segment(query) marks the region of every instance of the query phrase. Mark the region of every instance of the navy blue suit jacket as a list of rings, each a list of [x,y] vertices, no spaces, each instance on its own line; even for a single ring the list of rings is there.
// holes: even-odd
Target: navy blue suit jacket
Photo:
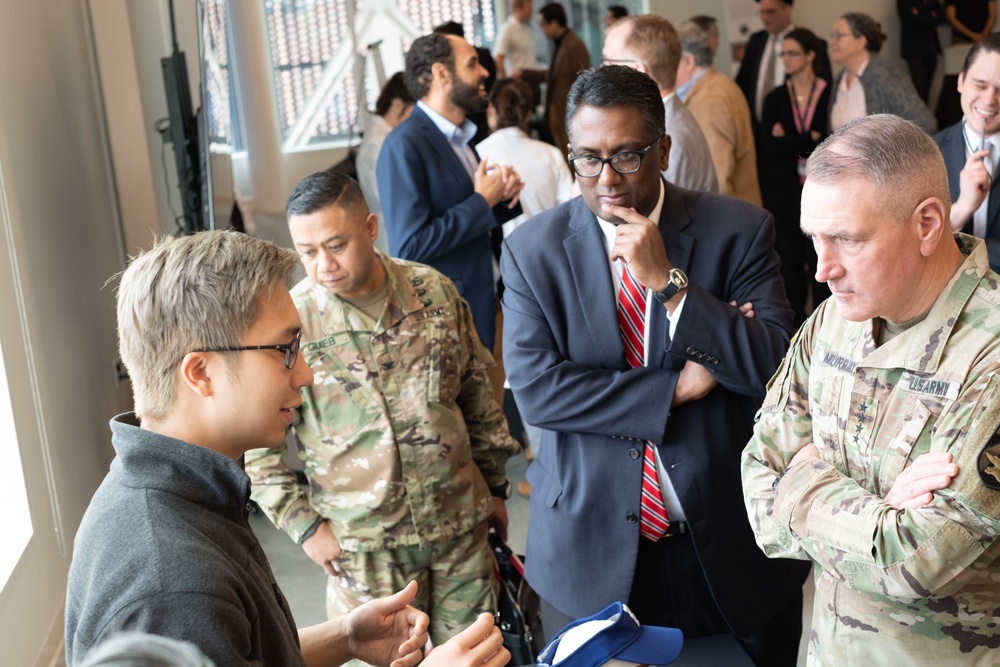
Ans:
[[[501,223],[521,213],[520,205],[511,210],[503,202],[493,210],[482,196],[474,192],[473,182],[451,145],[427,114],[417,106],[409,118],[391,131],[383,144],[376,166],[376,177],[392,256],[412,260],[431,265],[453,281],[461,295],[468,301],[481,339],[492,351],[495,337],[495,306],[491,235]]]
[[[933,137],[942,153],[948,175],[949,187],[952,201],[956,201],[960,194],[960,173],[966,162],[966,147],[962,129],[962,120],[960,122],[941,131]],[[995,178],[989,195],[985,241],[987,247],[991,269],[1000,273],[1000,194],[999,179]],[[968,234],[973,234],[973,222],[971,218],[961,231]]]
[[[527,476],[532,485],[526,557],[527,578],[543,599],[573,619],[588,615],[617,600],[628,601],[638,550],[643,440],[653,440],[681,501],[702,567],[720,609],[735,633],[744,635],[756,630],[800,590],[809,566],[803,562],[768,560],[754,542],[742,496],[740,462],[768,381],[788,348],[792,317],[781,282],[772,215],[735,198],[684,190],[668,183],[659,225],[670,262],[687,272],[691,282],[674,339],[669,341],[665,310],[651,318],[649,362],[647,367],[630,369],[626,363],[616,313],[617,302],[603,237],[593,213],[580,196],[534,218],[507,238],[501,258],[504,281],[504,361],[509,380],[525,421],[544,430]],[[720,383],[703,399],[670,409],[679,373],[687,359],[703,364]],[[747,320],[728,301],[753,302],[756,316]]]

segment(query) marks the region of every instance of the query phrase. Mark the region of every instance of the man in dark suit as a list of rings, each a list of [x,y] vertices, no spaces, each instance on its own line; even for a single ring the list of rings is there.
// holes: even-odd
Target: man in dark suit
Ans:
[[[957,82],[964,119],[934,135],[934,140],[940,148],[948,175],[949,187],[953,202],[950,215],[951,229],[985,239],[991,268],[1000,272],[1000,190],[997,186],[997,169],[1000,164],[1000,109],[995,92],[1000,86],[1000,33],[993,33],[973,45],[966,58]]]
[[[565,121],[566,99],[569,89],[579,72],[590,67],[590,57],[585,44],[567,25],[567,18],[563,6],[558,3],[548,3],[539,10],[539,24],[546,37],[552,40],[554,46],[548,71],[524,70],[513,73],[515,78],[521,78],[532,84],[546,83],[545,106],[543,122],[551,137],[544,137],[561,150],[565,150],[567,142]]]
[[[751,116],[755,137],[758,133],[764,98],[773,88],[784,84],[785,74],[782,61],[778,54],[782,49],[782,39],[795,28],[792,22],[793,0],[757,0],[760,5],[760,14],[764,29],[752,34],[746,46],[744,56],[735,80],[745,95],[751,110]],[[817,74],[829,84],[833,80],[826,41],[821,39],[822,47],[817,50]],[[770,65],[771,72],[769,76],[765,65]]]
[[[618,600],[626,602],[642,623],[682,628],[686,638],[733,633],[758,665],[795,665],[801,627],[801,587],[808,570],[799,563],[763,559],[741,510],[740,455],[767,384],[788,345],[793,316],[784,295],[774,243],[773,219],[767,212],[736,199],[681,189],[661,179],[670,154],[659,92],[652,79],[627,67],[610,65],[582,73],[570,90],[567,113],[572,163],[583,195],[536,217],[507,238],[502,256],[505,361],[509,380],[526,421],[544,429],[537,455],[526,476],[533,486],[527,541],[527,579],[541,596],[545,635],[550,636],[569,620],[587,616]]]
[[[492,235],[501,235],[500,224],[522,213],[516,202],[522,184],[517,174],[508,166],[486,165],[468,144],[477,129],[466,117],[469,112],[484,110],[488,104],[484,84],[488,72],[480,65],[475,49],[465,40],[452,35],[430,34],[417,39],[406,54],[404,79],[408,89],[418,101],[409,119],[398,126],[387,136],[375,169],[392,256],[427,263],[449,277],[469,304],[480,336],[491,352],[494,348],[496,315],[495,280]]]

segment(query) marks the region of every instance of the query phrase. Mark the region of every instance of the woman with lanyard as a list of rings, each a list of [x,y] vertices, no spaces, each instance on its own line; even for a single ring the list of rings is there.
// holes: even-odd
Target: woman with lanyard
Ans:
[[[812,285],[813,307],[830,295],[829,289],[814,280],[816,256],[811,244],[799,230],[799,208],[806,159],[826,136],[829,90],[826,82],[816,75],[816,58],[822,43],[811,30],[796,28],[783,39],[781,55],[787,78],[785,84],[774,89],[765,99],[762,111],[760,146],[760,181],[764,207],[774,215],[776,223],[776,249],[780,257],[786,292],[795,315],[797,325],[804,321],[809,289]]]

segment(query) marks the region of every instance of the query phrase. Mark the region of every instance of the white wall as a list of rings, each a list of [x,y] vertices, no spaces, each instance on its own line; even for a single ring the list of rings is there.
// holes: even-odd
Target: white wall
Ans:
[[[84,3],[80,0],[53,2],[0,2],[0,162],[7,194],[9,217],[0,216],[0,334],[30,506],[34,533],[24,555],[0,595],[0,663],[14,667],[47,663],[62,640],[62,609],[72,538],[91,496],[104,475],[111,457],[107,420],[128,406],[127,393],[115,378],[116,351],[112,289],[103,283],[123,266],[121,240]]]

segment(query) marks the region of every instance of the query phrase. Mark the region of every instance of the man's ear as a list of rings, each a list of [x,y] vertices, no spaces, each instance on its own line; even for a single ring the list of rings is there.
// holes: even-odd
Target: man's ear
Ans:
[[[432,66],[432,81],[439,81],[440,83],[447,84],[451,82],[451,72],[445,63],[439,62],[435,62]]]
[[[934,253],[943,238],[951,234],[951,228],[946,206],[942,200],[936,197],[929,197],[918,204],[914,211],[913,216],[917,222],[917,230],[920,242],[920,251],[923,256],[928,257]]]
[[[212,359],[207,356],[214,353],[192,352],[185,355],[180,364],[179,371],[182,382],[181,388],[189,390],[201,397],[208,397],[213,395],[212,375],[214,370],[222,363],[221,359]]]

